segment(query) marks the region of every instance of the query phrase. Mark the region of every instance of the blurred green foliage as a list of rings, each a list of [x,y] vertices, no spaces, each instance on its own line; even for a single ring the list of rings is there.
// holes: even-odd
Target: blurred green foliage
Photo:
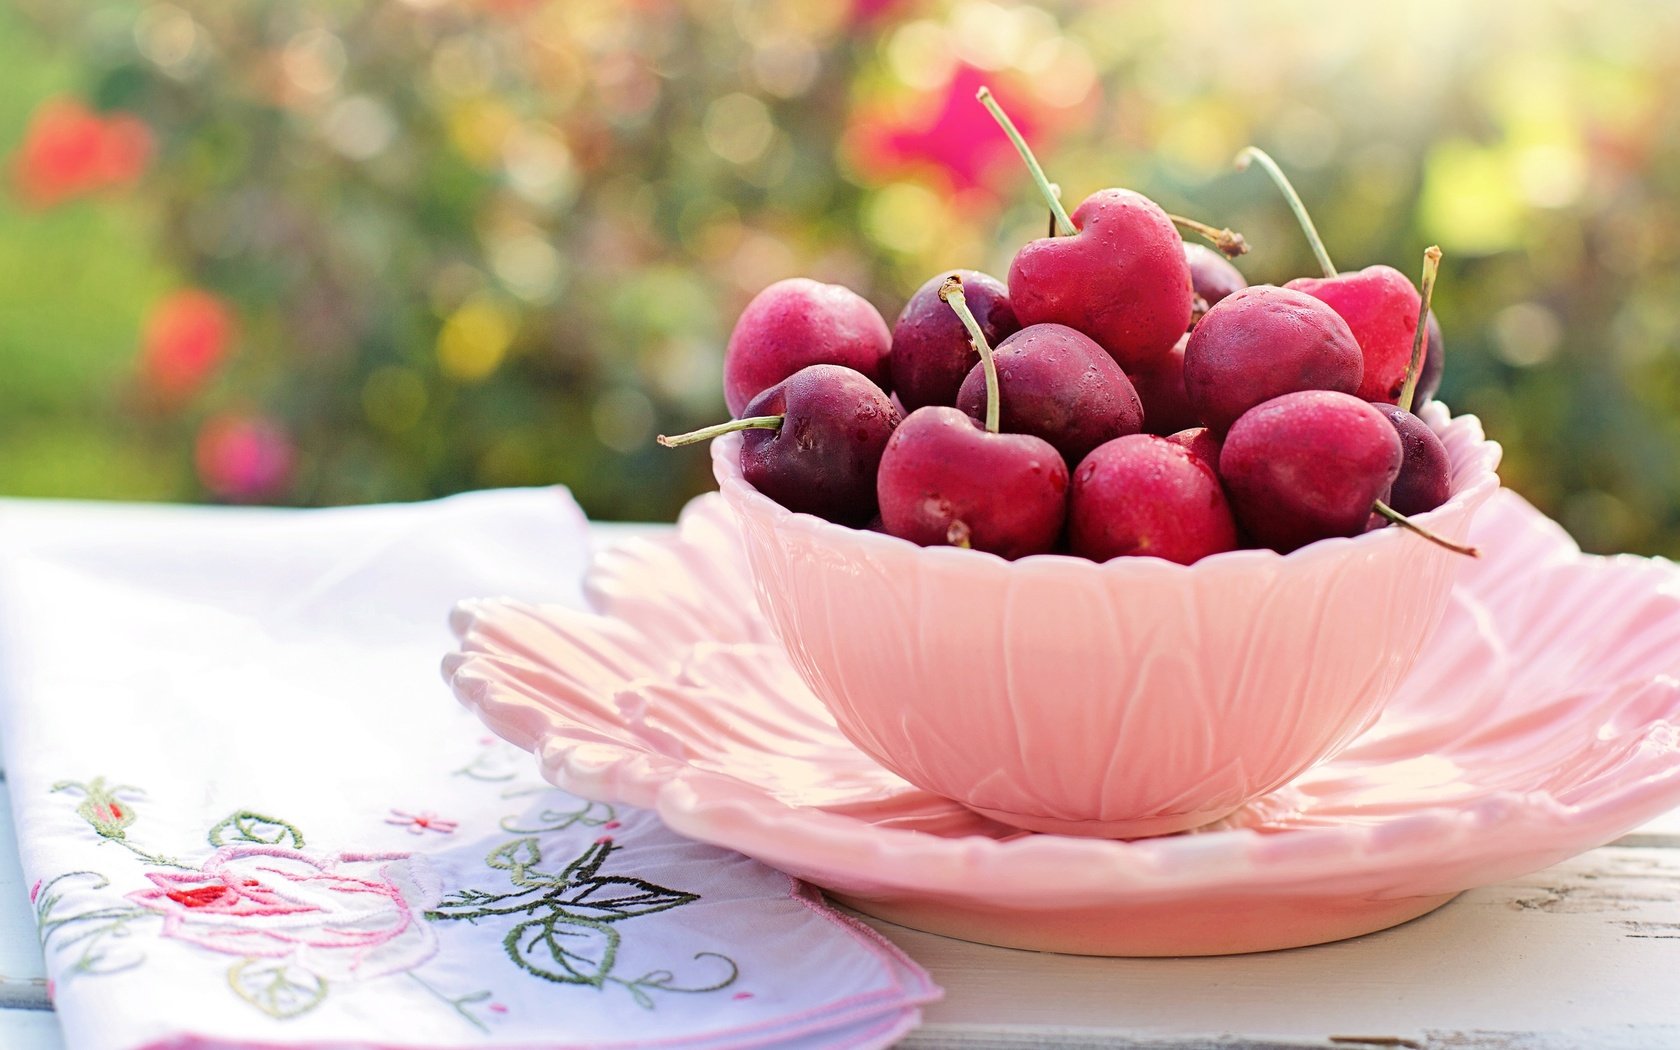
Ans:
[[[1230,167],[1241,145],[1259,143],[1291,170],[1341,268],[1385,262],[1414,273],[1429,242],[1447,252],[1436,304],[1450,347],[1442,399],[1481,417],[1508,449],[1504,477],[1596,549],[1680,553],[1680,57],[1680,6],[1636,1],[1545,0],[1516,9],[1493,0],[1350,6],[1325,0],[1000,4],[991,0],[715,3],[689,0],[417,0],[372,5],[269,0],[20,0],[0,11],[0,146],[23,165],[49,100],[69,96],[107,114],[134,114],[151,130],[151,156],[131,180],[48,204],[16,191],[0,199],[0,491],[12,494],[329,503],[418,498],[478,486],[566,482],[597,517],[667,518],[710,482],[705,453],[658,451],[651,435],[723,417],[717,374],[730,322],[753,291],[782,276],[804,274],[854,285],[891,317],[923,278],[951,265],[1005,272],[1011,252],[1045,222],[1022,171],[968,99],[986,81],[1024,123],[1070,198],[1116,182],[1245,233],[1255,249],[1240,264],[1256,283],[1314,272],[1310,253],[1266,180]],[[238,334],[197,358],[154,333],[159,302],[179,288],[202,288],[229,305]],[[164,390],[150,354],[187,353],[187,382]],[[257,444],[210,440],[229,418],[261,421]]]

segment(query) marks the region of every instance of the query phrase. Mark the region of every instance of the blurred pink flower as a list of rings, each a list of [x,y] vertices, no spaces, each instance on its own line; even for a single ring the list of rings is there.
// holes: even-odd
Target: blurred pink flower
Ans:
[[[127,113],[96,114],[78,100],[61,98],[47,101],[37,109],[13,160],[13,177],[18,194],[28,205],[47,207],[101,190],[132,185],[144,172],[152,154],[153,141],[150,130],[139,118]]]
[[[219,367],[233,348],[237,334],[236,321],[230,306],[214,294],[195,288],[186,288],[168,293],[154,305],[146,321],[140,356],[141,375],[148,388],[167,400],[177,402],[195,394]]]
[[[240,502],[254,502],[280,494],[290,479],[294,462],[294,449],[290,437],[278,423],[261,416],[226,413],[207,420],[198,434],[195,451],[198,474],[205,487],[218,496]]]
[[[872,28],[876,23],[885,21],[900,8],[906,6],[904,0],[851,0],[850,23],[856,28]]]
[[[970,65],[959,66],[946,86],[911,111],[864,111],[855,116],[850,134],[860,164],[873,178],[891,178],[931,168],[941,173],[955,191],[964,191],[987,185],[992,171],[1005,164],[1020,165],[1010,141],[974,96],[979,88],[989,82],[1022,134],[1041,155],[1048,150],[1044,113],[1029,91],[1010,91],[997,74],[988,74]]]

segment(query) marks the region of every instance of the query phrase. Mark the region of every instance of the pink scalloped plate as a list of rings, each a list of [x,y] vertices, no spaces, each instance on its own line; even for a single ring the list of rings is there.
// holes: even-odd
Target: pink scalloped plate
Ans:
[[[453,620],[462,644],[444,663],[455,692],[496,733],[536,754],[547,779],[578,794],[651,809],[680,834],[740,851],[805,879],[859,910],[913,928],[999,945],[1084,954],[1143,956],[1229,954],[1321,943],[1383,929],[1433,910],[1463,890],[1515,878],[1603,844],[1680,803],[1680,570],[1666,560],[1582,555],[1563,531],[1516,496],[1501,492],[1483,510],[1472,535],[1485,558],[1464,568],[1442,625],[1378,722],[1337,755],[1215,825],[1177,836],[1123,841],[1020,832],[908,784],[852,746],[794,671],[758,609],[735,522],[716,494],[695,500],[671,535],[612,547],[595,561],[585,587],[598,613],[488,599],[462,604]]]

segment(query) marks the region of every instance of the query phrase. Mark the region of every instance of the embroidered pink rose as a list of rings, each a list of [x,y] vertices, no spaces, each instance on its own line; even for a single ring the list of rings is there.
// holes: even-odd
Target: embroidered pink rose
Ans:
[[[328,981],[372,978],[414,969],[436,953],[436,938],[422,914],[436,901],[439,889],[429,870],[414,855],[395,853],[318,856],[270,845],[238,845],[221,847],[196,871],[146,873],[154,887],[129,894],[129,900],[164,915],[163,935],[224,954],[249,958],[284,958]]]

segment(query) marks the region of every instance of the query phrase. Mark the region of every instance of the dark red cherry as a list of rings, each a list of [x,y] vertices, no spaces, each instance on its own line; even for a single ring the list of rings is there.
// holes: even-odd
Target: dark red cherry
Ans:
[[[1199,459],[1206,463],[1211,470],[1217,472],[1222,442],[1218,436],[1205,427],[1196,427],[1179,431],[1165,437],[1165,439],[1186,449]]]
[[[1410,516],[1433,510],[1445,503],[1451,494],[1451,462],[1447,450],[1433,430],[1419,417],[1396,406],[1380,402],[1372,404],[1394,427],[1402,443],[1403,457],[1401,467],[1390,494],[1384,501],[1398,513]]]
[[[1359,388],[1362,366],[1361,351],[1345,321],[1325,303],[1301,292],[1262,285],[1237,291],[1209,310],[1190,335],[1186,348],[1184,373],[1187,396],[1200,422],[1221,434],[1250,408],[1284,394],[1306,390],[1327,390],[1351,394]]]
[[[1199,424],[1199,420],[1189,400],[1184,381],[1184,357],[1189,337],[1187,333],[1162,357],[1127,373],[1143,405],[1145,432],[1164,436]]]
[[[863,525],[876,514],[876,472],[891,434],[901,417],[879,386],[855,370],[832,364],[809,365],[751,399],[740,419],[672,438],[660,436],[660,443],[671,447],[700,441],[738,430],[743,431],[740,458],[743,476],[754,487],[789,510],[812,514],[841,524]]]
[[[999,426],[1002,432],[1032,434],[1051,443],[1067,463],[1076,464],[1095,447],[1118,436],[1138,433],[1144,421],[1144,411],[1137,394],[1124,372],[1095,341],[1073,329],[1059,324],[1030,325],[1004,340],[992,353],[998,377],[1001,412]],[[986,380],[983,367],[977,363],[962,384],[955,405],[975,419],[983,419],[986,411]]]
[[[1185,242],[1183,248],[1190,270],[1193,289],[1196,298],[1195,313],[1197,317],[1232,293],[1248,286],[1246,278],[1224,255],[1201,244]]]
[[[963,379],[980,361],[961,322],[939,295],[939,289],[952,273],[961,277],[967,301],[988,341],[995,346],[1020,328],[1002,281],[972,270],[958,270],[936,275],[921,286],[904,307],[892,329],[891,360],[892,389],[908,411],[927,405],[954,405]]]
[[[1221,451],[1219,472],[1241,526],[1262,544],[1284,553],[1323,538],[1356,535],[1364,531],[1375,502],[1388,493],[1400,470],[1403,454],[1400,438],[1388,420],[1374,406],[1347,393],[1309,389],[1283,395],[1250,409],[1230,428]]]

